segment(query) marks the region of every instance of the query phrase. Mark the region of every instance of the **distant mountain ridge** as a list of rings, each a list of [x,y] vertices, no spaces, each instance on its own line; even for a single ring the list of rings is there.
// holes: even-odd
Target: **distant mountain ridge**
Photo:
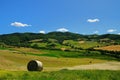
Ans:
[[[42,39],[47,41],[47,39],[52,38],[50,39],[55,39],[60,43],[61,43],[65,40],[85,40],[92,41],[90,40],[99,41],[101,39],[107,39],[112,40],[116,42],[120,42],[120,35],[112,34],[107,34],[99,35],[95,34],[91,35],[85,35],[79,34],[68,32],[51,32],[46,34],[38,33],[16,33],[8,34],[0,35],[0,42],[3,43],[7,44],[8,45],[15,45],[23,43],[27,43],[32,40],[38,39]]]

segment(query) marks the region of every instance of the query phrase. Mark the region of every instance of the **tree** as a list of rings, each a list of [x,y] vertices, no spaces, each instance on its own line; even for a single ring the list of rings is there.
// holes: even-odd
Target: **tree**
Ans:
[[[49,48],[56,48],[54,47],[58,45],[55,43],[48,43],[47,46]]]
[[[38,44],[35,44],[31,47],[34,48],[38,49],[39,48]]]

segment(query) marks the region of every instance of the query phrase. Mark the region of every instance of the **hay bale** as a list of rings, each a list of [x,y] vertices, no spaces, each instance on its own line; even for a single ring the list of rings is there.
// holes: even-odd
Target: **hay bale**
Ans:
[[[27,65],[28,72],[29,71],[42,71],[43,70],[43,66],[42,62],[35,60],[31,60]]]

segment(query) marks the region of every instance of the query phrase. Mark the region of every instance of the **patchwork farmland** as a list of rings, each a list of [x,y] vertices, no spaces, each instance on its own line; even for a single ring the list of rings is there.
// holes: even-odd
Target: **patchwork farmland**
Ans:
[[[95,79],[100,80],[107,80],[112,79],[119,80],[120,68],[119,55],[119,48],[120,48],[119,44],[119,40],[113,40],[110,36],[109,39],[100,39],[101,37],[104,38],[101,34],[101,36],[93,35],[85,36],[72,33],[59,33],[53,32],[54,33],[50,33],[43,36],[43,34],[36,34],[22,33],[20,34],[16,33],[8,35],[1,35],[0,40],[0,67],[0,79],[4,80],[8,79],[12,80],[15,79],[20,80],[18,79],[39,80],[39,79],[44,80],[50,79],[53,80],[58,80],[58,78],[62,80],[72,80],[76,75],[76,79],[82,79],[86,80],[90,79],[91,80]],[[30,60],[37,60],[42,62],[43,64],[43,70],[40,72],[32,72],[27,70],[27,65]],[[73,34],[77,38],[72,38]],[[58,34],[62,36],[57,37]],[[66,34],[70,36],[65,37]],[[106,42],[108,41],[112,41],[110,43]],[[111,55],[112,54],[114,54],[115,52],[115,56]],[[63,77],[58,77],[58,76],[62,76]],[[70,76],[71,74],[71,77],[67,77]],[[33,37],[30,36],[32,35]],[[18,40],[15,39],[17,38]],[[103,53],[108,53],[106,54]],[[103,74],[100,73],[102,72]],[[39,75],[36,74],[41,74]]]

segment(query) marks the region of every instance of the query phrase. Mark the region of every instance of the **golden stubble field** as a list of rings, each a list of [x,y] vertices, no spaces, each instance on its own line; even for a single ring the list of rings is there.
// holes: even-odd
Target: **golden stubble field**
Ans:
[[[88,58],[62,58],[52,57],[38,56],[26,54],[21,53],[24,52],[34,52],[36,54],[41,54],[45,53],[39,50],[28,48],[15,48],[11,50],[0,50],[0,69],[3,70],[20,71],[18,70],[26,71],[27,69],[26,70],[27,63],[31,60],[38,60],[42,62],[43,62],[44,67],[44,71],[50,71],[59,70],[67,67],[71,67],[79,65],[86,65],[98,63],[102,63],[107,62],[107,60],[103,60]],[[89,62],[92,61],[92,63]]]
[[[114,51],[120,51],[120,45],[111,45],[109,46],[102,47],[98,48],[94,48],[97,49],[105,50]]]

